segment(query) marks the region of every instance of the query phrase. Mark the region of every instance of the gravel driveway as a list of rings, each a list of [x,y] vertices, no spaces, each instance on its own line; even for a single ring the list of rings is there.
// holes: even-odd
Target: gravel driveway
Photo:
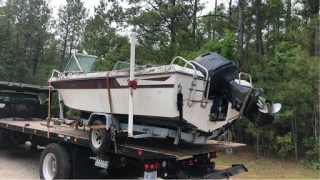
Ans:
[[[28,144],[24,145],[20,145],[13,147],[15,148],[7,149],[0,149],[0,179],[40,179],[39,172],[39,164],[41,153],[43,151],[39,150],[38,152],[29,152],[27,148]],[[128,177],[120,175],[119,177],[113,177],[107,176],[107,175],[104,171],[100,172],[100,178],[103,179],[109,178],[116,179],[121,178],[128,179],[132,179],[132,177]]]
[[[0,149],[0,178],[3,179],[39,179],[39,170],[38,166],[41,154],[41,152],[37,152],[33,153],[28,152],[26,148],[26,145],[19,145],[21,146],[17,146],[13,149]]]

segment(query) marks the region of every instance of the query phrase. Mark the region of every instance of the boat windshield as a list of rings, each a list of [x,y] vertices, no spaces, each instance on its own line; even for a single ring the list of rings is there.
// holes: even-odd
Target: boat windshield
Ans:
[[[72,54],[72,56],[65,70],[65,72],[89,72],[92,70],[97,59],[97,56],[88,55],[84,54],[76,53],[74,54]]]
[[[119,61],[118,61],[115,66],[114,65],[113,71],[116,70],[129,69],[130,67],[130,63]]]

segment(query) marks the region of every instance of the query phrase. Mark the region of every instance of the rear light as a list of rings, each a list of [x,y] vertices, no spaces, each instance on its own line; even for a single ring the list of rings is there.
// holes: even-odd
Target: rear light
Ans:
[[[149,164],[145,164],[144,168],[145,166],[145,170],[148,170],[149,168]]]
[[[182,162],[183,165],[185,165],[185,162]]]
[[[189,160],[189,164],[192,164],[193,163],[192,160]]]
[[[151,164],[150,167],[151,170],[155,169],[155,165],[153,164]]]
[[[194,162],[197,163],[198,161],[198,159],[195,159]]]
[[[218,152],[216,151],[211,153],[213,155],[211,157],[213,158],[218,157]]]
[[[155,169],[158,169],[159,167],[159,163],[157,161],[155,164]]]
[[[139,157],[140,156],[144,153],[140,150],[138,152]]]

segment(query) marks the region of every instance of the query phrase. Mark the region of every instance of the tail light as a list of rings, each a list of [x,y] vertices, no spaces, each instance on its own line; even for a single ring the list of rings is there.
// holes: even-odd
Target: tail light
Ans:
[[[195,159],[194,162],[197,163],[198,161],[198,159]]]
[[[214,158],[218,157],[218,152],[216,151],[211,153],[212,154],[211,157]]]
[[[156,163],[147,163],[144,165],[144,169],[147,170],[156,170],[160,168],[160,163],[158,162],[154,162]]]
[[[156,162],[155,165],[155,169],[158,169],[159,167],[159,162]]]
[[[218,152],[215,152],[215,156],[218,157]]]

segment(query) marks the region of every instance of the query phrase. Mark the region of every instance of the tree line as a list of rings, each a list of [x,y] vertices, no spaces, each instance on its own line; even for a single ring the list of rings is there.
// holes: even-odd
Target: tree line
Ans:
[[[58,17],[54,17],[47,0],[7,0],[4,6],[0,7],[0,80],[28,83],[45,84],[50,76],[52,69],[62,70],[70,57],[70,53],[72,49],[84,50],[99,57],[95,70],[100,71],[110,70],[117,61],[129,61],[130,47],[128,36],[124,32],[129,29],[138,33],[138,44],[136,48],[136,64],[167,64],[177,55],[192,59],[205,52],[217,51],[228,59],[236,62],[240,70],[251,74],[255,86],[263,87],[267,96],[274,101],[283,103],[283,107],[278,116],[281,120],[273,125],[257,129],[246,121],[240,120],[233,124],[235,135],[238,141],[252,144],[256,148],[257,156],[269,156],[276,154],[284,158],[294,155],[297,162],[300,157],[306,157],[310,167],[319,167],[319,69],[320,48],[319,27],[319,0],[240,0],[236,1],[214,0],[215,7],[205,14],[202,12],[209,7],[204,0],[124,0],[127,6],[123,6],[123,1],[117,0],[100,1],[95,7],[93,16],[89,16],[88,10],[84,5],[82,0],[66,0],[66,4],[60,7],[58,11]]]

